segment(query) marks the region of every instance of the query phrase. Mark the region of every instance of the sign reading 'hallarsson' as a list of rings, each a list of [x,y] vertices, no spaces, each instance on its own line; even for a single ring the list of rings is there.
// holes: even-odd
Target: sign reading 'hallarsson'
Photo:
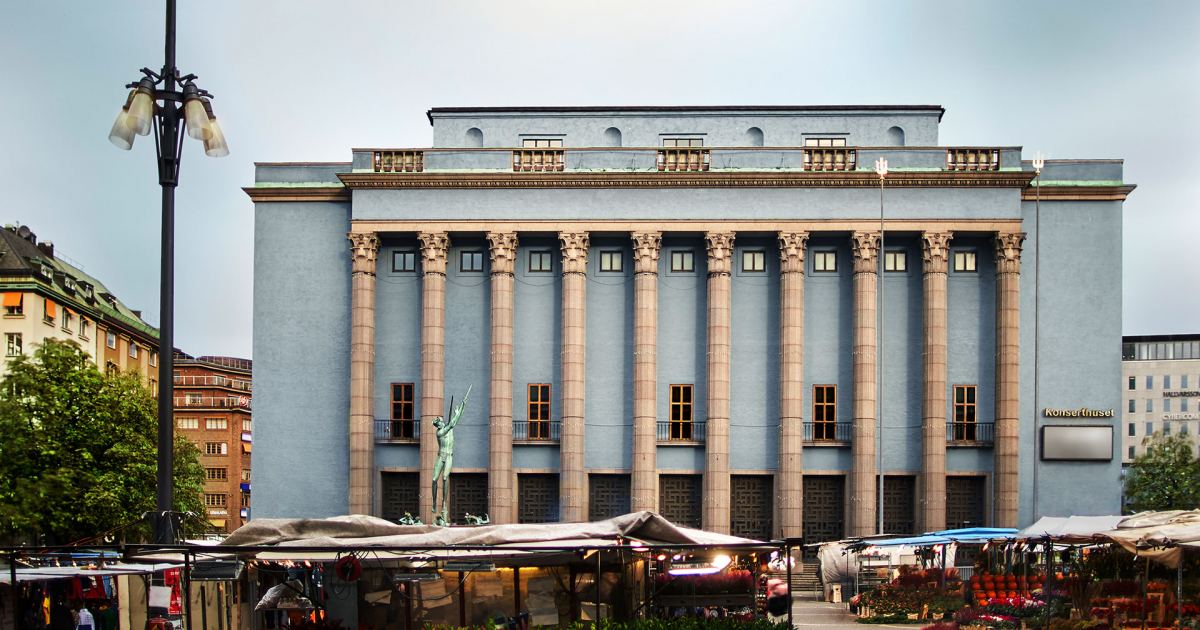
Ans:
[[[1044,408],[1044,417],[1078,418],[1076,417],[1091,418],[1114,417],[1114,409],[1105,410],[1077,409],[1075,410]]]

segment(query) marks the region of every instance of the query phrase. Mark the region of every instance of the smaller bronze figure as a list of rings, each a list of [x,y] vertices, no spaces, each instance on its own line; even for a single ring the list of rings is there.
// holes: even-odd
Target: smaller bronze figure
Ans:
[[[437,526],[449,526],[448,516],[449,480],[453,457],[454,441],[453,429],[461,418],[471,390],[469,385],[468,390],[459,406],[455,409],[453,396],[451,400],[451,412],[449,422],[445,421],[442,416],[438,416],[433,422],[436,432],[439,448],[434,470],[432,488],[434,520],[433,524]],[[443,494],[441,509],[438,509],[438,489],[439,481],[441,482]]]

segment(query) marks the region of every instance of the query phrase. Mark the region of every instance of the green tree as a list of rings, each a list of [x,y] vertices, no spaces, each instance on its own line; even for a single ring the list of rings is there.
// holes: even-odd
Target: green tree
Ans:
[[[1200,461],[1194,456],[1192,441],[1184,435],[1165,436],[1158,432],[1143,440],[1144,451],[1130,466],[1124,482],[1124,492],[1131,509],[1135,512],[1151,510],[1188,510],[1200,507]]]
[[[67,544],[117,530],[116,537],[131,540],[148,540],[151,524],[139,521],[144,513],[155,511],[156,477],[157,413],[154,399],[136,372],[103,374],[75,342],[48,339],[30,355],[10,360],[7,373],[0,382],[0,536],[11,538],[41,536],[48,542]],[[203,514],[201,495],[205,478],[196,446],[176,436],[174,476],[175,510]],[[185,531],[193,534],[203,529],[202,517],[186,520]]]

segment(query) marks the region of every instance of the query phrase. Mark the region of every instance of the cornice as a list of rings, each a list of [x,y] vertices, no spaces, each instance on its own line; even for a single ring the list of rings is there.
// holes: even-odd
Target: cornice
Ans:
[[[840,172],[618,172],[561,172],[539,173],[503,172],[339,173],[338,177],[348,189],[440,189],[462,188],[485,189],[539,188],[550,189],[577,188],[878,188],[878,175],[868,171]],[[889,174],[884,186],[892,188],[1025,188],[1034,177],[1035,173],[1019,171],[978,172],[904,172]]]
[[[1110,186],[1040,186],[1040,199],[1050,201],[1124,201],[1131,192],[1137,187],[1133,184],[1128,185]],[[1038,187],[1026,187],[1022,192],[1022,201],[1035,201],[1039,195]]]
[[[255,202],[304,202],[327,201],[350,201],[351,193],[348,188],[335,186],[323,187],[290,187],[244,187],[243,191]]]

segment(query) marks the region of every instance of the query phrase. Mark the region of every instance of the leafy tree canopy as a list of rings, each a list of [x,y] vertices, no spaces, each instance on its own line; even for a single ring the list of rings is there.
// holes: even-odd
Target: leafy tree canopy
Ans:
[[[1144,452],[1130,465],[1124,484],[1124,493],[1133,511],[1188,510],[1200,507],[1200,461],[1195,457],[1191,440],[1183,435],[1166,436],[1156,433],[1143,441]]]
[[[9,362],[8,371],[0,382],[0,536],[14,538],[41,536],[47,542],[65,544],[97,537],[112,531],[117,539],[144,540],[149,538],[150,524],[139,522],[142,514],[156,510],[157,404],[137,372],[103,374],[75,342],[48,339],[29,356],[18,356]],[[174,447],[174,510],[201,514],[204,473],[196,446],[177,435]],[[187,526],[194,533],[204,525],[190,518]]]

